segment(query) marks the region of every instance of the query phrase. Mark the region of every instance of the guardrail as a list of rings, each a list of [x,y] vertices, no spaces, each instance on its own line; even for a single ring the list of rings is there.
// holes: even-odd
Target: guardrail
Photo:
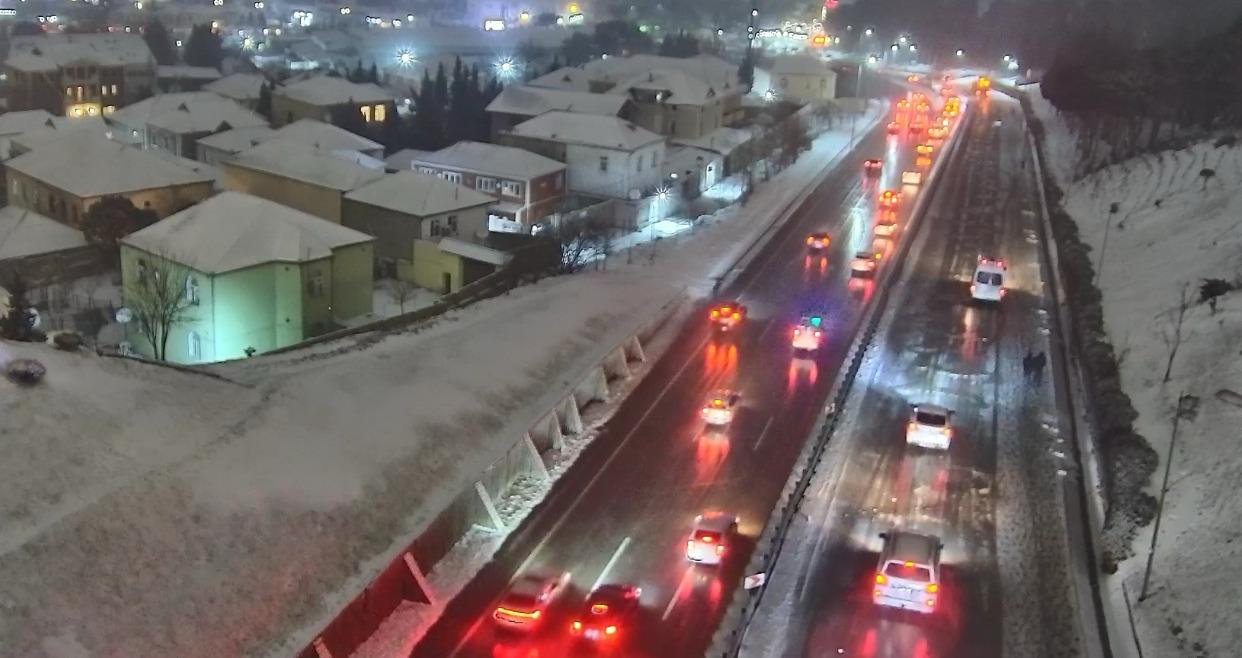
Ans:
[[[958,157],[963,134],[975,120],[975,111],[968,105],[968,112],[957,125],[942,156],[934,163],[925,180],[924,188],[910,214],[910,228],[902,237],[891,261],[895,266],[883,269],[877,279],[872,303],[866,308],[844,362],[846,366],[839,374],[829,397],[829,402],[812,433],[815,438],[805,444],[778,502],[779,511],[774,519],[770,516],[757,542],[745,574],[773,573],[796,514],[804,499],[835,430],[838,417],[836,411],[843,408],[868,348],[873,340],[895,282],[899,280],[907,265],[906,255],[921,228],[928,207],[940,188],[941,171]],[[709,658],[733,658],[740,653],[745,634],[762,602],[767,583],[745,593],[744,585],[739,585],[705,655]]]

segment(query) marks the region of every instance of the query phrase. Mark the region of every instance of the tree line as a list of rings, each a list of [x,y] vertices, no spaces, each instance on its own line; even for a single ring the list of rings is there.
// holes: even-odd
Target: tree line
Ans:
[[[575,32],[562,43],[560,53],[567,66],[579,66],[602,56],[624,56],[638,54],[657,54],[673,57],[691,57],[702,52],[716,51],[715,44],[702,42],[694,36],[683,31],[668,34],[658,42],[633,22],[625,20],[611,20],[596,24],[593,33],[582,31]]]

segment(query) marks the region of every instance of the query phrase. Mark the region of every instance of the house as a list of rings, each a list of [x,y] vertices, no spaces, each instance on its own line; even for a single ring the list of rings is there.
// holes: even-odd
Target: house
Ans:
[[[156,95],[120,109],[105,118],[105,122],[115,127],[114,139],[146,148],[157,148],[186,159],[197,159],[197,141],[203,137],[235,128],[254,128],[267,126],[267,120],[233,101],[207,91],[195,91]]]
[[[677,189],[684,199],[695,199],[723,178],[724,157],[716,152],[691,146],[669,144],[667,148],[662,172],[669,182],[669,187]]]
[[[646,55],[635,55],[595,60],[584,65],[583,70],[592,91],[625,96],[631,99],[635,110],[630,119],[649,130],[675,138],[697,138],[737,121],[742,115],[741,100],[745,90],[737,76],[736,66],[710,55],[681,58]]]
[[[202,89],[233,100],[248,109],[253,110],[257,108],[260,90],[266,79],[265,75],[254,73],[236,73],[202,84]]]
[[[166,360],[181,363],[197,363],[236,359],[290,345],[337,328],[342,321],[371,312],[373,237],[258,197],[226,191],[121,239],[121,273],[126,292],[153,285],[166,272],[184,278],[185,295],[190,304],[184,321],[174,323],[167,345]],[[150,357],[153,349],[130,322],[127,339],[135,350]]]
[[[782,55],[774,58],[769,68],[772,89],[781,99],[799,103],[825,102],[836,97],[837,74],[827,63],[818,58],[807,55]]]
[[[5,162],[7,191],[10,204],[40,213],[79,229],[85,213],[96,202],[106,196],[124,196],[139,208],[149,208],[162,218],[213,194],[213,177],[184,167],[170,159],[97,136],[81,138],[72,135],[45,144]]]
[[[282,140],[270,140],[239,154],[232,160],[224,163],[224,187],[231,190],[259,196],[339,224],[343,218],[343,200],[347,193],[383,177],[384,172],[356,164],[310,145]]]
[[[721,127],[699,138],[671,140],[677,145],[690,146],[720,155],[723,159],[723,169],[721,175],[726,177],[741,170],[753,161],[753,147],[759,131],[754,127],[744,129],[740,128]]]
[[[105,123],[101,116],[73,119],[65,117],[51,116],[42,126],[31,128],[9,138],[8,156],[13,157],[46,146],[70,140],[85,140],[89,139],[110,140],[114,133],[113,128]]]
[[[235,128],[199,138],[197,142],[196,153],[196,160],[214,166],[221,166],[241,152],[246,151],[269,140],[276,131],[268,126],[259,126],[247,128]]]
[[[532,226],[559,209],[564,199],[566,166],[561,162],[518,148],[468,141],[463,141],[412,161],[410,166],[418,172],[439,177],[493,197],[495,201],[488,210],[489,229],[493,231],[529,233]]]
[[[502,136],[502,143],[532,151],[567,164],[567,190],[575,193],[622,199],[639,196],[663,182],[660,167],[665,158],[665,138],[617,117],[561,112],[548,112],[521,124]]]
[[[390,112],[395,112],[395,98],[392,94],[375,84],[351,82],[343,78],[320,75],[293,82],[276,88],[272,93],[272,122],[277,127],[292,123],[300,119],[314,119],[332,124],[334,112],[344,108],[359,112],[366,124],[382,124]]]
[[[527,86],[581,92],[587,92],[591,91],[590,79],[584,69],[575,67],[564,67],[527,81]]]
[[[311,119],[303,119],[277,129],[265,128],[237,128],[200,139],[198,143],[202,155],[197,159],[210,163],[219,164],[231,159],[239,153],[266,142],[276,140],[305,144],[326,152],[349,154],[347,159],[358,159],[356,153],[371,159],[383,158],[383,145],[327,123]],[[379,166],[371,163],[372,168]]]
[[[29,287],[36,288],[72,280],[103,271],[107,266],[107,260],[102,251],[88,244],[82,232],[33,211],[13,206],[0,207],[0,281],[11,281],[18,273]]]
[[[137,33],[99,33],[81,34],[60,33],[55,34],[13,37],[4,67],[7,78],[7,108],[14,110],[43,109],[53,114],[75,118],[105,115],[150,93],[155,87],[156,63],[143,38]]]
[[[441,249],[442,240],[452,238],[458,242],[472,243],[483,249],[481,242],[487,234],[487,209],[495,202],[492,197],[444,179],[411,171],[405,171],[387,175],[345,195],[345,225],[377,238],[376,255],[380,270],[429,289],[451,292],[491,271],[495,265]]]
[[[402,149],[385,158],[386,169],[391,172],[395,172],[413,170],[413,162],[433,152],[424,150],[406,148],[408,149]]]
[[[0,114],[0,161],[9,157],[11,139],[33,130],[40,129],[50,125],[53,116],[45,110],[32,110],[8,112]]]
[[[485,109],[491,118],[491,133],[494,142],[503,133],[510,130],[518,124],[550,111],[555,111],[615,117],[628,118],[632,108],[627,99],[622,96],[515,85],[506,87]]]
[[[198,91],[206,84],[221,79],[220,71],[212,67],[205,67],[181,65],[158,65],[156,71],[157,89],[163,93],[191,91]]]

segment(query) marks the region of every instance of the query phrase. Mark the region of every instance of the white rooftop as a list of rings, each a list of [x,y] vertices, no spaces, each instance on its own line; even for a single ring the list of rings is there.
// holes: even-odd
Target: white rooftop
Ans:
[[[10,259],[82,247],[88,244],[82,232],[38,213],[14,206],[6,206],[0,209],[0,261]]]
[[[386,167],[397,171],[412,169],[412,163],[434,152],[416,149],[403,149],[385,158]]]
[[[6,162],[7,167],[81,198],[86,198],[213,181],[212,176],[197,173],[168,159],[97,136],[55,140]]]
[[[518,148],[471,141],[462,141],[439,151],[427,154],[414,160],[413,166],[420,164],[463,170],[517,180],[525,180],[565,169],[565,164],[547,157]]]
[[[48,111],[39,109],[22,111],[8,112],[0,114],[0,136],[11,135],[22,133],[47,126],[53,117]]]
[[[620,118],[562,112],[548,112],[515,126],[511,132],[518,136],[629,151],[665,139],[659,135]]]
[[[246,128],[236,128],[206,136],[197,140],[198,144],[235,154],[257,146],[270,138],[277,131],[267,126],[258,126]]]
[[[60,33],[52,34],[13,37],[6,64],[18,69],[28,71],[50,71],[70,63],[84,60],[107,66],[155,66],[155,61],[142,37],[138,34],[99,33],[81,34]]]
[[[633,75],[618,82],[608,93],[622,95],[629,94],[631,90],[637,90],[655,92],[661,95],[659,99],[662,103],[685,105],[702,105],[717,97],[717,91],[712,85],[683,70],[668,68],[670,69],[657,69]]]
[[[388,102],[395,100],[393,95],[379,86],[369,83],[354,83],[343,78],[320,75],[294,82],[276,89],[273,93],[316,106],[331,106],[349,103]]]
[[[347,199],[419,217],[425,217],[467,208],[489,205],[494,201],[492,197],[440,178],[411,171],[404,171],[386,175],[380,179],[345,195]]]
[[[605,82],[618,83],[634,76],[660,70],[673,70],[680,71],[716,89],[717,94],[740,93],[741,89],[737,75],[737,66],[712,55],[702,54],[689,58],[680,58],[651,55],[636,55],[593,60],[582,67],[590,79]]]
[[[585,70],[577,67],[564,67],[533,79],[526,83],[528,86],[563,90],[570,91],[588,92],[590,88],[590,79]]]
[[[727,155],[740,146],[752,139],[756,135],[750,130],[722,126],[703,136],[691,139],[674,139],[675,143],[691,146]]]
[[[216,69],[212,67],[206,67],[182,65],[159,65],[157,68],[157,77],[169,79],[210,80],[219,80],[221,76],[220,72]]]
[[[374,237],[262,198],[237,192],[224,192],[203,201],[122,239],[123,243],[150,253],[168,257],[199,272],[217,274],[274,262],[305,262],[331,257],[333,249],[373,241]]]
[[[549,111],[559,111],[608,116],[616,116],[622,111],[628,99],[623,96],[525,86],[512,86],[504,89],[486,108],[488,112],[529,116],[536,116]]]
[[[383,176],[383,171],[372,169],[353,163],[310,145],[278,139],[272,139],[237,155],[227,166],[238,166],[265,172],[341,191],[354,190]]]
[[[257,100],[260,94],[260,88],[266,79],[262,74],[236,73],[203,85],[202,90],[209,91],[234,100],[240,101]]]
[[[53,117],[42,126],[28,130],[22,133],[10,136],[10,154],[18,151],[23,152],[44,148],[67,140],[96,139],[112,139],[114,129],[104,123],[103,119],[99,116],[76,119],[61,117]]]
[[[769,69],[772,75],[836,75],[826,62],[816,57],[802,54],[789,54],[774,57]]]
[[[512,257],[508,253],[478,244],[450,237],[445,237],[438,242],[438,246],[442,250],[465,258],[498,266],[504,265]]]
[[[277,129],[272,138],[306,144],[325,150],[347,149],[359,151],[382,151],[383,145],[331,124],[312,119],[301,119]]]
[[[153,127],[179,134],[213,132],[235,128],[250,128],[268,125],[266,119],[243,107],[235,101],[207,91],[195,91],[155,95],[115,111],[106,121],[134,128],[145,126]]]

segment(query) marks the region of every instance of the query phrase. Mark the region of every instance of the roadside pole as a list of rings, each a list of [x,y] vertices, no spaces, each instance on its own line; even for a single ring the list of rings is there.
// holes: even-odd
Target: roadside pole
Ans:
[[[1168,490],[1171,465],[1174,458],[1179,426],[1179,422],[1183,416],[1191,413],[1186,404],[1192,399],[1184,391],[1179,397],[1172,424],[1172,429],[1168,453],[1165,459],[1165,467],[1155,520],[1140,593],[1138,599],[1141,603],[1148,597],[1148,590],[1161,523],[1166,494]]]

